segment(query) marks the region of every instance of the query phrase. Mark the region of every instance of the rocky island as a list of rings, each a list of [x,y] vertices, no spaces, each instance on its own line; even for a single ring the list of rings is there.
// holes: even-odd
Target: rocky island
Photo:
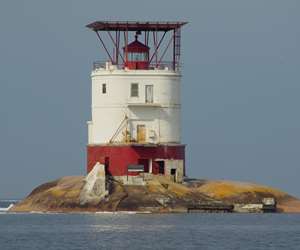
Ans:
[[[200,211],[209,212],[240,212],[242,207],[246,206],[245,212],[257,212],[264,198],[273,198],[277,202],[276,212],[300,212],[300,200],[286,193],[276,189],[251,183],[219,180],[208,180],[188,179],[181,183],[177,183],[164,176],[154,176],[148,180],[144,180],[144,184],[140,185],[125,185],[120,182],[108,177],[103,176],[100,168],[95,168],[88,176],[70,176],[61,178],[41,185],[36,188],[22,201],[9,210],[13,212],[106,212],[131,211],[145,213],[159,213],[182,212]]]

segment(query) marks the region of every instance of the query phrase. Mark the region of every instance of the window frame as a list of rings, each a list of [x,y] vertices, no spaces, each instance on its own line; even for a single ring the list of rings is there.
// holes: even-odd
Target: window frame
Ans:
[[[142,61],[145,62],[143,61],[148,61],[148,53],[146,52],[129,52],[128,55],[128,60],[132,62]]]
[[[145,87],[145,103],[154,103],[154,85],[152,84],[146,84]],[[148,97],[148,93],[147,90],[149,86],[152,90],[151,95],[152,93],[151,98],[150,102],[148,99],[149,95]]]
[[[102,94],[107,94],[107,84],[106,83],[102,83]]]
[[[139,97],[139,83],[131,83],[130,88],[130,97]],[[132,87],[136,86],[136,89],[135,89]]]

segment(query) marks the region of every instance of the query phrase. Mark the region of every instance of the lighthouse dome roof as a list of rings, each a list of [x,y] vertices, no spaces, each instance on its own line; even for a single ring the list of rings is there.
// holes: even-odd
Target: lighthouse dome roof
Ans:
[[[136,40],[127,45],[127,51],[130,52],[148,52],[150,48],[136,39]],[[122,48],[125,50],[125,47]]]

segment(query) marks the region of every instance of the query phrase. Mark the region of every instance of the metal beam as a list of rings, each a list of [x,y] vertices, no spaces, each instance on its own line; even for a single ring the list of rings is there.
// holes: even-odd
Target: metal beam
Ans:
[[[114,45],[116,50],[116,60],[115,60],[117,64],[118,58],[117,60],[118,56],[119,54],[120,56],[124,63],[125,61],[123,57],[120,53],[119,48],[117,43],[118,42],[114,40],[110,32],[111,31],[107,31],[107,34],[108,32],[110,38]]]
[[[124,39],[125,53],[125,62],[129,61],[128,60],[128,30],[127,30],[123,32],[124,34]]]
[[[176,34],[176,32],[174,29],[173,34],[173,69],[175,72],[176,66],[176,50],[175,52],[176,48],[176,36],[175,38]]]
[[[113,61],[113,60],[110,54],[103,41],[101,37],[100,36],[99,32],[97,31],[95,31],[99,40],[104,48],[112,63]]]
[[[159,42],[156,47],[154,52],[149,61],[150,64],[153,59],[154,55],[156,55],[159,48],[167,32],[168,31],[165,31]]]
[[[173,37],[172,35],[171,38],[170,38],[168,43],[160,58],[158,62],[158,64],[160,64],[168,49],[170,45],[174,38]]]

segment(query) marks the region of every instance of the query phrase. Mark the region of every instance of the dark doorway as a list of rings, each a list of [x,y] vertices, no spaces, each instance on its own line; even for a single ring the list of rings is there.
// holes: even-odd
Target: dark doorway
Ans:
[[[157,161],[158,167],[158,174],[162,174],[163,176],[165,173],[165,162],[163,161]]]
[[[111,176],[111,174],[109,170],[109,157],[105,157],[105,165],[104,163],[105,167],[105,174]]]
[[[171,172],[170,173],[172,178],[175,183],[176,181],[176,169],[171,169]]]

